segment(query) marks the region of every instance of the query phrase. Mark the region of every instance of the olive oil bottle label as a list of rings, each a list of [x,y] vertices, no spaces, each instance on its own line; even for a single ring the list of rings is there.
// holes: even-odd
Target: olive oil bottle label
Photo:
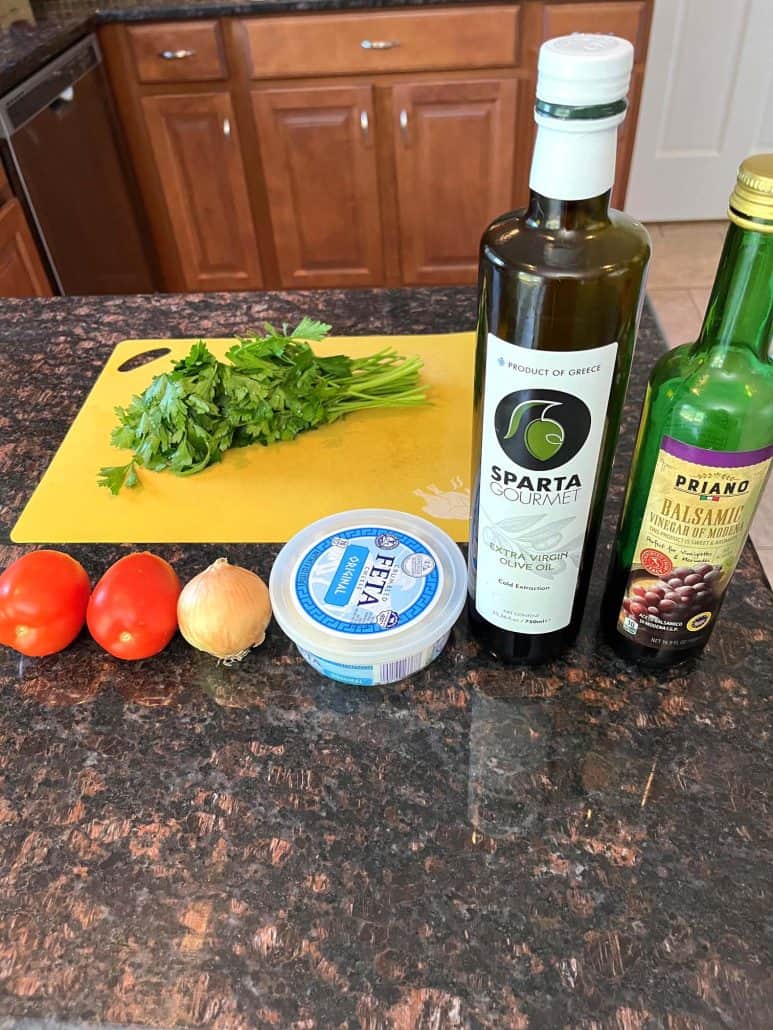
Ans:
[[[477,611],[492,624],[510,631],[537,635],[561,629],[570,623],[617,353],[617,343],[578,352],[537,351],[520,348],[489,333],[485,372],[481,465],[471,537],[470,585]]]
[[[669,651],[691,648],[708,637],[724,593],[739,558],[773,458],[773,446],[750,452],[723,452],[694,447],[663,436],[635,548],[633,561],[616,626],[621,634],[641,645]]]

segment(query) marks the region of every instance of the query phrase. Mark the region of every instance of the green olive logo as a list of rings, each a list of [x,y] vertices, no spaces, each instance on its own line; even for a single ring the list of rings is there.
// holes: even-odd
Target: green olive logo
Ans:
[[[539,416],[527,422],[524,429],[524,443],[531,456],[542,462],[548,461],[558,452],[564,442],[565,434],[563,427],[546,413],[559,406],[561,402],[554,401],[530,400],[521,402],[513,410],[505,439],[510,439],[515,436],[522,421],[532,415]]]
[[[560,391],[534,388],[516,391],[503,397],[495,411],[495,431],[500,445],[507,456],[516,464],[530,470],[546,471],[563,465],[579,452],[586,440],[591,427],[591,416],[587,405],[577,397]]]

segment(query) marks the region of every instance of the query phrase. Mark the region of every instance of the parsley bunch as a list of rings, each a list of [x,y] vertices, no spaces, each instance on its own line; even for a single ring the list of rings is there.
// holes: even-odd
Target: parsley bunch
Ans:
[[[304,317],[292,332],[264,324],[265,335],[241,339],[227,353],[228,363],[219,361],[201,340],[168,372],[155,376],[147,389],[124,408],[116,408],[119,423],[110,437],[114,446],[134,451],[128,464],[100,469],[99,483],[117,494],[123,486],[135,487],[138,483],[137,467],[190,476],[219,461],[229,448],[294,439],[297,435],[361,409],[417,405],[425,402],[425,392],[419,384],[420,358],[403,358],[391,347],[357,360],[343,355],[319,357],[307,342],[323,340],[332,327]]]

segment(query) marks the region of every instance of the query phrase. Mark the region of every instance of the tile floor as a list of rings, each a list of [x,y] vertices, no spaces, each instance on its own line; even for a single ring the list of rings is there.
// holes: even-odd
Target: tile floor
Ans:
[[[701,222],[652,223],[647,226],[653,240],[653,255],[648,282],[648,293],[669,345],[673,346],[694,340],[699,333],[717,266],[726,230],[726,222],[705,221]],[[773,477],[754,519],[751,535],[769,581],[773,585]]]

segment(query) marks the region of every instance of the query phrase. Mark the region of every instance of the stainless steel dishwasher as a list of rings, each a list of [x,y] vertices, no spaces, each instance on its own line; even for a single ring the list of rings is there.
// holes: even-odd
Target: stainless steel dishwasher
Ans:
[[[151,255],[142,226],[142,215],[132,175],[117,135],[117,126],[96,38],[89,35],[0,100],[0,131],[7,170],[30,216],[55,283],[62,294],[118,294],[152,292],[155,285]]]

